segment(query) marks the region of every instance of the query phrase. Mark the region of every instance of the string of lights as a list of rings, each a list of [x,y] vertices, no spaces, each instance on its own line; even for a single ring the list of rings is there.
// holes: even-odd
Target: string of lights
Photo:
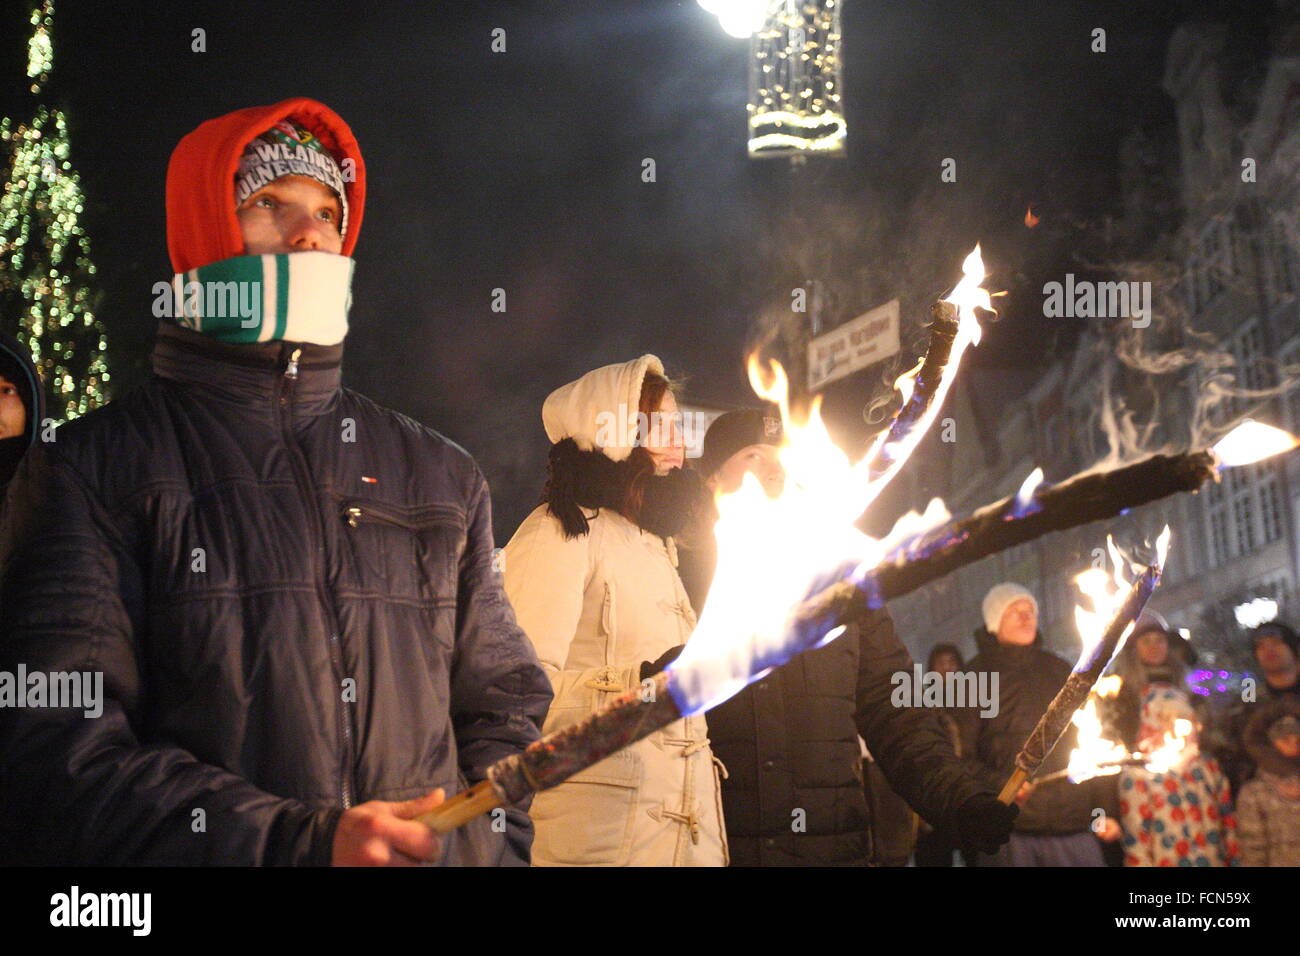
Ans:
[[[110,375],[106,361],[107,335],[95,312],[95,267],[90,258],[89,240],[80,221],[85,201],[78,174],[72,168],[66,117],[60,109],[39,102],[31,119],[25,123],[6,117],[0,120],[0,139],[8,158],[7,174],[0,197],[0,302],[4,305],[3,322],[29,350],[44,384],[47,413],[56,420],[75,418],[105,403]],[[31,13],[27,71],[33,97],[41,96],[53,67],[52,25],[54,0],[45,0]]]

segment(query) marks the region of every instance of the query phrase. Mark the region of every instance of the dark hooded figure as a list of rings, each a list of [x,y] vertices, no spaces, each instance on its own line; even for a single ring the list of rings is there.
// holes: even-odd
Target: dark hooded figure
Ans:
[[[25,453],[36,442],[43,417],[43,392],[36,370],[28,352],[9,334],[0,331],[0,492],[7,487]]]

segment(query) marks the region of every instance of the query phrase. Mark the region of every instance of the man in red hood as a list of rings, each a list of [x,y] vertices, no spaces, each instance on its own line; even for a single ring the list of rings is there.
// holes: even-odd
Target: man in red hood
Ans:
[[[0,607],[0,669],[103,674],[102,716],[72,707],[0,708],[0,860],[65,864],[519,864],[528,862],[533,830],[523,807],[495,812],[439,840],[413,818],[484,777],[489,765],[537,740],[551,688],[505,598],[495,564],[487,483],[468,453],[432,430],[340,386],[355,244],[364,214],[365,167],[351,130],[331,109],[305,98],[212,119],[184,138],[172,154],[167,183],[168,238],[175,279],[155,287],[159,327],[151,378],[140,389],[62,428],[25,459],[11,489],[25,519],[2,555],[9,560]]]

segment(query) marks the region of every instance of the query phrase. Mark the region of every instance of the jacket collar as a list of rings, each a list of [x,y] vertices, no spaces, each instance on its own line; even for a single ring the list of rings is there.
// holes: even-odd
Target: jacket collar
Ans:
[[[298,373],[293,382],[293,407],[295,415],[320,415],[332,406],[340,390],[343,345],[323,346],[314,344],[273,341],[253,344],[228,344],[165,319],[159,322],[157,339],[151,357],[154,374],[179,383],[210,388],[239,403],[251,406],[270,406],[274,401],[294,351],[301,348],[297,365]]]
[[[995,635],[988,631],[984,625],[979,625],[973,633],[978,653],[998,653],[1005,649],[1012,655],[1021,654],[1027,657],[1032,656],[1031,651],[1042,649],[1044,641],[1041,630],[1036,631],[1034,639],[1029,645],[1007,645],[1000,643]]]
[[[1036,632],[1034,641],[1027,645],[1010,645],[1001,643],[982,624],[974,632],[977,651],[982,654],[997,668],[1014,669],[1032,666],[1042,649],[1043,641],[1041,631]]]

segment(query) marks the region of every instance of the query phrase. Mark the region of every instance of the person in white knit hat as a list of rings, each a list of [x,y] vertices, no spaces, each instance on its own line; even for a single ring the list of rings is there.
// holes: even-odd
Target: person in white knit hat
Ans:
[[[986,785],[999,790],[1015,767],[1015,757],[1040,718],[1071,672],[1071,664],[1044,649],[1038,627],[1038,603],[1031,592],[1019,584],[1004,581],[989,590],[982,603],[983,626],[975,632],[979,654],[968,664],[968,671],[989,673],[989,683],[997,689],[997,712],[984,719],[975,708],[959,713],[963,754]],[[1060,778],[1040,785],[1026,784],[1016,798],[1021,808],[1011,840],[994,855],[980,857],[980,866],[1103,866],[1103,856],[1099,839],[1111,842],[1119,838],[1118,803],[1111,777],[1099,777],[1079,785]],[[1076,746],[1076,731],[1072,726],[1040,767],[1040,777],[1066,768],[1070,751]]]
[[[997,637],[1000,643],[1021,646],[1032,644],[1037,634],[1038,604],[1032,593],[1025,588],[1012,582],[1003,582],[990,589],[983,601],[982,610],[986,630]]]

